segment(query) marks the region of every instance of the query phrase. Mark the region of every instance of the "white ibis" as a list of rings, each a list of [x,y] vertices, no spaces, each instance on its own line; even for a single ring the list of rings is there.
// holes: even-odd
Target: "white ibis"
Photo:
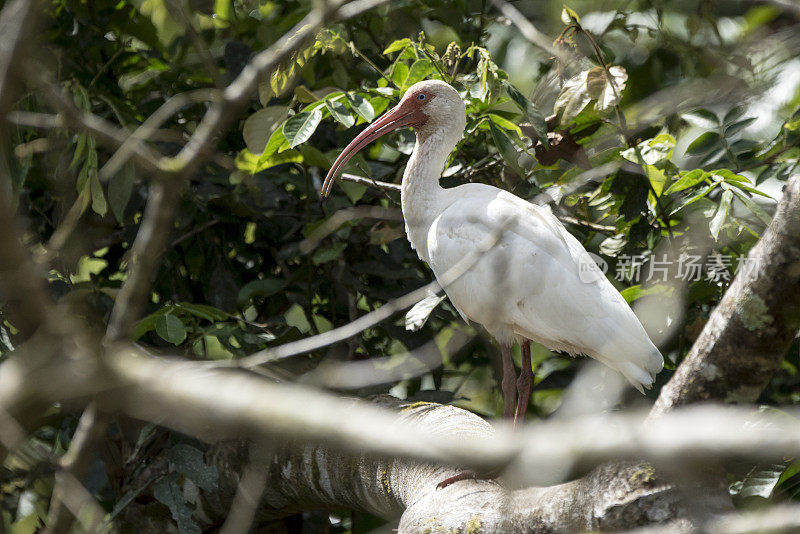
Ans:
[[[327,174],[321,194],[327,197],[338,174],[355,153],[379,137],[399,127],[410,126],[416,130],[416,144],[402,177],[401,202],[408,239],[422,260],[429,264],[440,283],[444,274],[494,234],[497,242],[464,274],[443,289],[464,319],[480,324],[498,341],[502,349],[504,409],[505,417],[514,417],[515,424],[523,420],[529,402],[533,380],[529,341],[539,342],[550,349],[575,355],[586,354],[621,372],[639,391],[653,384],[654,376],[663,368],[663,358],[626,302],[602,273],[588,269],[595,264],[580,242],[570,234],[548,208],[534,205],[504,190],[483,184],[471,183],[444,190],[438,183],[448,157],[462,136],[466,123],[465,106],[456,90],[442,81],[430,80],[411,85],[399,103],[363,131],[344,149]],[[522,372],[517,379],[511,354],[515,340],[522,346]]]

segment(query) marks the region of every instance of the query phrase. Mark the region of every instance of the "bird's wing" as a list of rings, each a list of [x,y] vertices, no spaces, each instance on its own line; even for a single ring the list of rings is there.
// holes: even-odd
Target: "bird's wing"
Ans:
[[[661,369],[663,359],[648,337],[635,315],[619,293],[598,269],[583,247],[546,208],[533,205],[507,192],[487,186],[465,186],[454,202],[433,222],[428,237],[430,264],[440,281],[445,272],[473,252],[478,244],[498,235],[497,241],[468,272],[445,289],[452,302],[464,316],[481,324],[502,342],[509,342],[509,338],[524,337],[540,342],[552,349],[587,354],[619,370],[635,385],[652,383],[651,375]]]

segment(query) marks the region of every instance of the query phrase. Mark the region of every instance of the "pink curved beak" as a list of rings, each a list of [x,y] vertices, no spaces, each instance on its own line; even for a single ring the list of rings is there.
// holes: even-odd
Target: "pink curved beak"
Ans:
[[[333,164],[324,181],[321,192],[323,198],[327,197],[331,191],[335,180],[349,161],[357,152],[376,139],[398,128],[405,126],[418,126],[424,123],[427,117],[413,100],[402,100],[399,104],[387,112],[359,134],[341,153]]]

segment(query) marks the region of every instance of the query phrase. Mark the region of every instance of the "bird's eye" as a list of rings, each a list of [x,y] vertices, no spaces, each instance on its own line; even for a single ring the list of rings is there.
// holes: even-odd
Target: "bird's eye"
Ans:
[[[426,99],[426,94],[424,93],[420,93],[417,97],[418,100],[422,101]]]

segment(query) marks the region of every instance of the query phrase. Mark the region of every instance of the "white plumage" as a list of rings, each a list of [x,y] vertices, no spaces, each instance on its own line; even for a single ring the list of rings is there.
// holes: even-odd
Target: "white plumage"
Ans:
[[[403,176],[401,199],[408,238],[422,260],[427,261],[440,283],[444,274],[492,236],[497,236],[494,245],[464,274],[444,289],[450,299],[464,318],[482,325],[503,347],[505,375],[510,364],[510,347],[516,339],[526,347],[528,339],[541,343],[550,349],[575,354],[586,354],[621,372],[639,390],[652,384],[655,376],[663,367],[663,358],[624,299],[598,269],[584,248],[546,207],[536,206],[504,190],[481,184],[468,184],[446,190],[439,185],[439,178],[449,155],[462,136],[466,121],[464,104],[456,91],[443,81],[424,81],[410,87],[399,104],[365,130],[344,150],[326,178],[323,194],[328,193],[337,174],[355,152],[376,138],[399,126],[414,126],[418,139]],[[524,417],[530,391],[530,358],[523,357],[523,373],[516,385],[520,395],[516,415]],[[503,385],[508,416],[513,383],[505,378]]]
[[[427,254],[429,264],[438,278],[475,248],[475,244],[491,239],[492,232],[502,229],[496,243],[471,269],[444,290],[464,318],[480,324],[503,345],[528,339],[541,343],[552,350],[591,356],[619,371],[637,388],[650,387],[654,376],[663,366],[662,357],[621,295],[599,271],[591,270],[595,263],[582,246],[546,208],[533,205],[503,190],[480,184],[468,184],[451,190],[454,201],[445,208],[428,229]]]

